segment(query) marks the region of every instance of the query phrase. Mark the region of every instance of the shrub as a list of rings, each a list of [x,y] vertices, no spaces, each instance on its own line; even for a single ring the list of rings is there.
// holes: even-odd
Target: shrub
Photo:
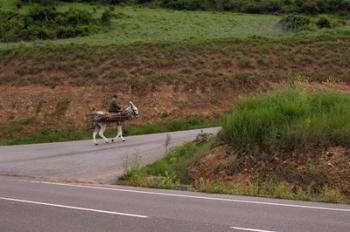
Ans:
[[[27,13],[22,14],[17,11],[0,10],[0,41],[9,41],[30,40],[39,39],[43,40],[45,39],[66,38],[86,35],[91,33],[96,30],[99,23],[99,21],[93,18],[93,15],[88,11],[76,9],[70,9],[62,13],[57,11],[54,6],[45,6],[35,5],[26,12]],[[107,23],[110,19],[110,15],[103,14],[101,18],[102,22]]]
[[[58,101],[56,105],[56,109],[55,114],[58,116],[63,116],[67,110],[70,104],[70,101],[67,99],[63,99],[59,101]]]
[[[332,26],[331,27],[331,22],[329,18],[325,16],[320,17],[317,21],[316,24],[319,28],[331,28]]]
[[[332,92],[301,93],[295,90],[284,90],[286,91],[275,92],[257,97],[251,97],[238,101],[234,112],[226,118],[223,126],[225,135],[230,142],[235,146],[250,150],[254,152],[258,148],[265,148],[262,150],[274,151],[284,149],[302,149],[313,146],[326,147],[334,145],[338,145],[346,147],[350,145],[350,95]]]
[[[111,11],[107,10],[108,11],[104,11],[101,17],[101,23],[105,25],[109,25],[111,21],[112,15]]]
[[[284,29],[284,30],[289,31],[297,31],[306,30],[308,29],[311,22],[309,18],[305,16],[295,15],[288,15],[281,19],[280,23]]]
[[[199,0],[162,0],[162,3],[164,7],[171,8],[181,10],[196,10],[203,9],[207,8],[209,4],[207,1]]]

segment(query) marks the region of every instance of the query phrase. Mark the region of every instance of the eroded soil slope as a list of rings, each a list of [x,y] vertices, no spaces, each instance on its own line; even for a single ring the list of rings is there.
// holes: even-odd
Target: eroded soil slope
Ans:
[[[0,126],[26,120],[25,127],[15,133],[2,133],[0,137],[10,137],[15,135],[32,133],[44,127],[64,128],[68,127],[87,128],[88,114],[95,110],[105,109],[111,95],[118,93],[124,106],[131,98],[140,109],[142,117],[133,124],[187,117],[193,115],[205,118],[213,117],[232,109],[232,102],[237,96],[253,94],[288,83],[300,75],[315,82],[326,82],[330,80],[346,86],[350,83],[350,40],[344,39],[335,41],[295,42],[268,42],[264,41],[244,42],[223,42],[195,45],[154,45],[91,47],[70,46],[50,48],[42,47],[5,50],[0,51]]]

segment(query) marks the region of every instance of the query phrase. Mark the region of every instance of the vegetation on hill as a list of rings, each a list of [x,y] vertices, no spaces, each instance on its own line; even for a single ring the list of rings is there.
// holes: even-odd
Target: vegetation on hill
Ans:
[[[346,39],[334,41],[296,42],[266,42],[258,39],[249,43],[243,42],[236,42],[206,43],[195,45],[191,44],[143,45],[126,47],[120,46],[95,47],[71,45],[58,48],[22,48],[4,51],[0,53],[0,64],[3,68],[0,74],[0,84],[20,86],[30,85],[59,86],[65,83],[75,86],[103,85],[118,84],[135,90],[139,94],[144,94],[163,83],[168,84],[185,83],[188,87],[213,85],[218,86],[233,87],[237,91],[241,88],[255,87],[264,85],[267,81],[284,82],[292,80],[299,74],[306,74],[310,80],[319,82],[326,81],[330,76],[339,82],[350,83],[348,78],[350,53],[350,40]],[[57,70],[64,70],[64,72],[57,72]]]
[[[262,152],[270,154],[283,151],[303,151],[310,147],[324,148],[334,146],[341,146],[345,147],[350,145],[350,96],[343,94],[333,92],[299,93],[293,90],[274,93],[262,96],[246,98],[244,100],[236,101],[235,109],[231,115],[226,118],[223,127],[223,133],[233,146],[259,156]]]
[[[79,35],[86,35],[78,38],[72,38],[72,34],[66,35],[70,39],[47,40],[43,42],[0,43],[0,48],[8,48],[28,45],[31,46],[46,45],[50,46],[70,43],[97,46],[115,44],[123,44],[173,42],[201,42],[211,40],[245,40],[258,37],[282,39],[297,39],[302,40],[323,37],[344,37],[349,35],[349,28],[348,17],[339,14],[311,15],[300,16],[299,14],[288,15],[248,14],[212,11],[177,11],[155,8],[132,6],[113,6],[105,4],[89,4],[82,2],[70,2],[54,1],[57,5],[53,6],[41,5],[45,8],[57,8],[57,14],[64,14],[68,11],[86,13],[92,16],[92,24],[73,26]],[[43,38],[60,38],[57,34],[57,29],[73,30],[71,25],[58,25],[51,20],[51,23],[31,22],[33,28],[42,30]],[[11,12],[21,18],[28,14],[35,4],[31,3],[22,4],[20,9],[16,8],[16,0],[8,0],[0,5],[0,9],[4,12]],[[300,17],[306,19],[307,25],[299,25]],[[23,23],[17,23],[13,29],[24,27]],[[41,39],[36,33],[33,39]],[[12,21],[17,21],[13,19],[4,24],[8,25]],[[30,29],[25,29],[23,37]],[[20,36],[17,40],[26,40]],[[111,23],[101,23],[106,20]],[[300,21],[305,24],[305,19]],[[85,31],[81,32],[82,27]]]
[[[346,0],[262,0],[264,1],[258,0],[161,0],[159,5],[169,8],[179,9],[186,10],[196,10],[211,9],[243,12],[250,13],[288,13],[292,12],[303,13],[311,13],[309,14],[321,13],[350,12],[350,1]]]
[[[123,102],[132,97],[142,111],[142,117],[134,123],[163,122],[173,120],[182,120],[191,115],[196,115],[207,119],[231,110],[232,102],[237,96],[258,93],[291,82],[302,74],[310,81],[321,83],[331,82],[335,85],[346,86],[350,83],[348,78],[350,53],[350,41],[346,39],[299,42],[292,41],[270,42],[258,39],[248,42],[229,42],[190,44],[168,44],[128,46],[81,46],[73,45],[58,47],[25,47],[0,51],[0,104],[3,110],[0,118],[2,122],[15,122],[22,119],[34,118],[38,121],[30,121],[15,133],[0,133],[2,139],[13,139],[19,136],[36,136],[44,127],[47,131],[60,133],[73,127],[77,130],[85,130],[87,126],[87,115],[93,110],[105,109],[109,97],[117,91],[124,97]],[[55,106],[63,97],[70,101],[67,112],[59,117],[51,117],[56,114]]]
[[[206,10],[210,9],[232,11],[236,11],[250,13],[283,13],[287,12],[308,13],[312,14],[319,13],[350,12],[350,0],[261,0],[188,0],[78,0],[81,2],[95,2],[113,4],[131,3],[135,4],[150,4],[178,10]],[[44,4],[56,2],[53,0],[21,0],[25,2],[36,2]],[[73,0],[62,0],[65,1],[70,2]]]
[[[258,96],[245,98],[237,102],[235,109],[223,122],[223,130],[214,143],[210,140],[199,144],[195,142],[184,146],[171,152],[163,159],[145,167],[134,167],[121,179],[119,183],[155,187],[177,188],[182,184],[189,184],[193,190],[203,191],[278,197],[292,199],[331,201],[336,202],[350,202],[350,181],[349,177],[350,151],[350,95],[346,93],[336,92],[328,90],[292,90],[288,89]]]
[[[48,6],[32,5],[28,11],[22,12],[15,10],[4,10],[0,9],[0,42],[19,41],[34,40],[38,39],[42,40],[49,39],[60,39],[87,35],[98,30],[98,28],[110,23],[111,17],[108,12],[102,15],[101,19],[94,18],[92,13],[88,11],[79,9],[70,9],[64,12],[60,12],[53,6]]]

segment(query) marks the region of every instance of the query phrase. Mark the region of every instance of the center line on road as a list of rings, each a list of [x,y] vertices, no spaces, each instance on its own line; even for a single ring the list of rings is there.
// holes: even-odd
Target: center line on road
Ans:
[[[259,232],[277,232],[275,231],[264,230],[258,229],[246,228],[240,227],[231,227],[231,229],[240,230],[246,231]]]
[[[18,202],[30,204],[41,205],[54,207],[61,208],[71,209],[76,210],[93,212],[98,213],[108,214],[115,215],[132,217],[143,218],[148,218],[148,216],[141,215],[135,214],[124,213],[111,211],[101,210],[96,209],[79,207],[71,206],[56,204],[41,202],[33,201],[18,199],[2,197],[0,197],[0,200],[10,201],[14,202]]]
[[[243,200],[224,198],[214,197],[200,196],[185,194],[168,193],[162,192],[154,192],[141,190],[125,189],[121,188],[101,187],[97,186],[79,185],[71,184],[57,183],[41,181],[29,181],[35,183],[62,186],[78,188],[82,188],[100,190],[104,190],[122,192],[134,193],[152,195],[183,198],[195,199],[204,200],[219,201],[226,202],[241,203],[261,205],[274,206],[284,207],[297,208],[305,209],[322,210],[332,211],[345,212],[350,212],[350,209],[342,208],[315,206],[309,205],[289,204],[273,202],[261,201],[247,200]]]

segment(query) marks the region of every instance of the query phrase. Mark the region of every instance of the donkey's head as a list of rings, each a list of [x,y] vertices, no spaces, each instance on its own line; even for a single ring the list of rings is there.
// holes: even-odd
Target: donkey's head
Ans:
[[[138,118],[139,117],[139,113],[138,109],[131,100],[130,102],[129,100],[129,107],[128,107],[130,110],[131,116],[135,118]]]

